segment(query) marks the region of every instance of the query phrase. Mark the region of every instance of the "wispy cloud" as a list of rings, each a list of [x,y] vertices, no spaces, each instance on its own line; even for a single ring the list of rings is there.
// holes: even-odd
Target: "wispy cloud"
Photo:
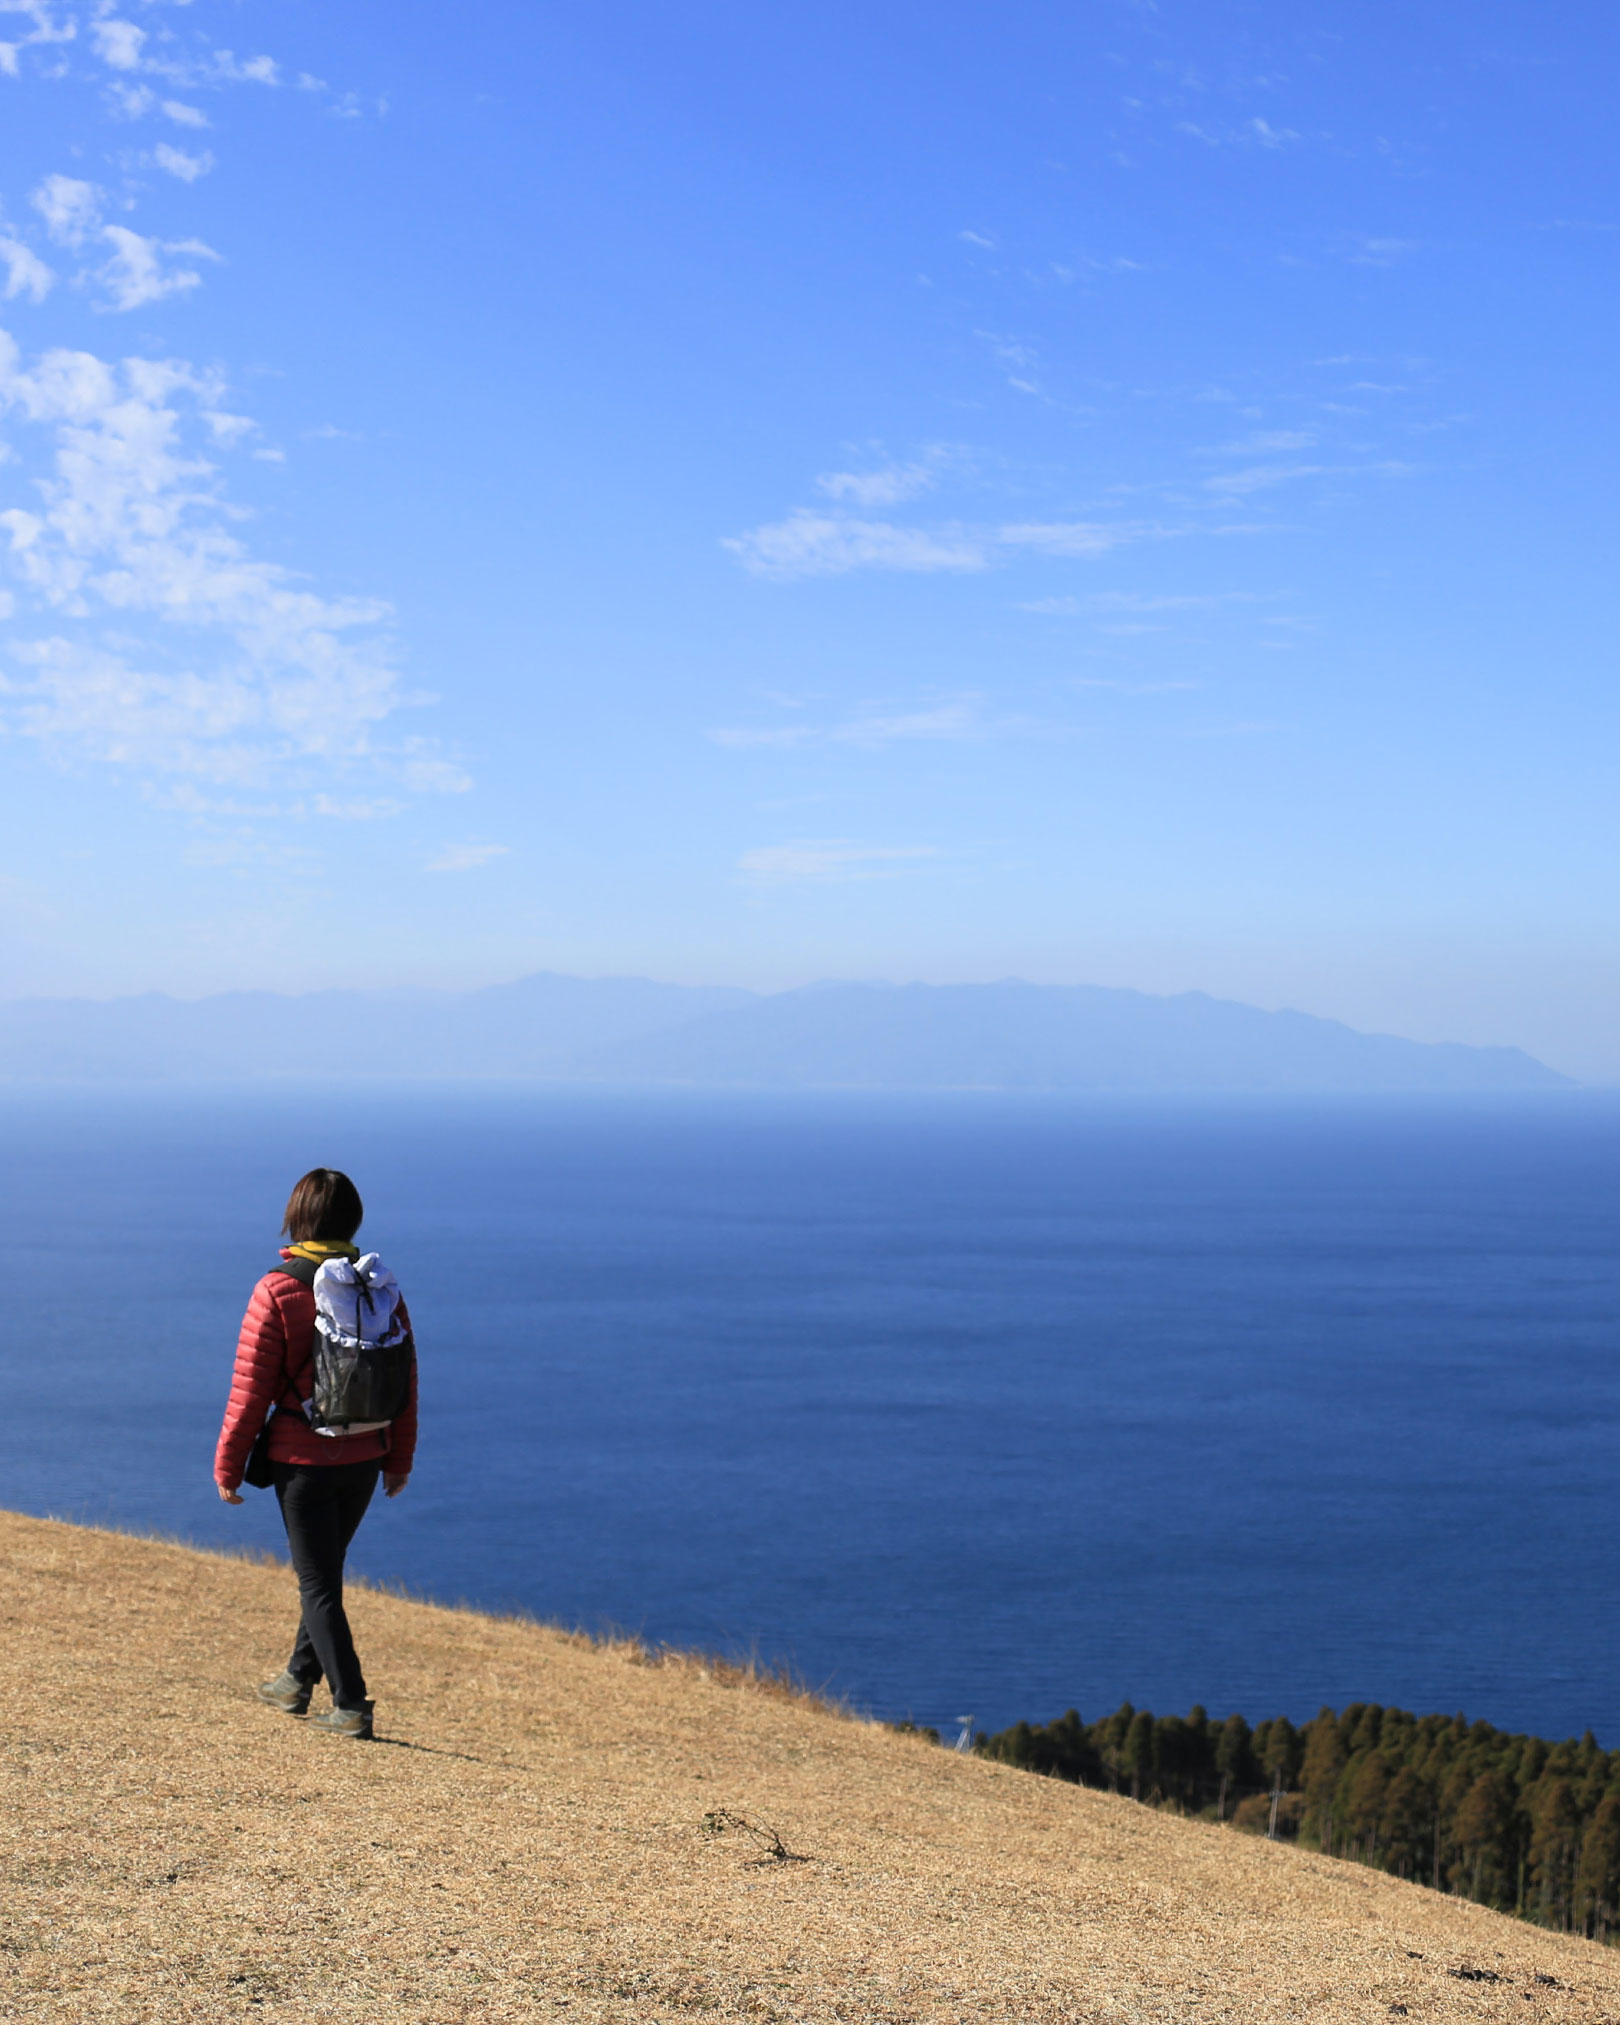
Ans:
[[[8,235],[0,235],[0,262],[6,269],[5,299],[10,300],[24,297],[36,304],[42,302],[51,289],[55,278],[50,267],[22,242]]]
[[[217,260],[219,255],[199,240],[165,241],[143,235],[128,226],[103,222],[104,194],[88,181],[53,173],[38,184],[30,199],[52,240],[66,248],[83,251],[96,243],[108,250],[103,262],[85,269],[79,279],[100,285],[101,307],[125,313],[192,290],[201,284],[201,274],[195,266],[180,263]]]
[[[738,869],[749,884],[772,887],[794,884],[830,884],[893,878],[914,872],[939,855],[936,847],[876,845],[841,838],[829,839],[805,839],[747,850],[738,861]]]
[[[1146,524],[1068,520],[1013,522],[986,529],[961,525],[914,527],[800,509],[781,522],[767,524],[722,542],[753,574],[782,579],[837,575],[864,570],[924,573],[981,571],[1011,551],[1022,550],[1054,558],[1095,559],[1123,545],[1163,535],[1169,531]]]
[[[1107,523],[1083,521],[1009,523],[996,530],[995,538],[1003,547],[1022,548],[1053,557],[1095,558],[1126,544],[1141,541],[1165,531],[1140,523]]]
[[[1184,120],[1176,123],[1176,131],[1212,147],[1230,146],[1257,147],[1270,151],[1280,150],[1300,141],[1303,136],[1294,129],[1275,126],[1263,118],[1254,116],[1232,129],[1216,129],[1204,124]]]
[[[79,248],[99,228],[101,217],[101,196],[95,186],[86,181],[56,173],[46,177],[31,194],[30,202],[42,219],[51,238],[60,245]]]
[[[916,573],[976,571],[986,566],[983,542],[956,529],[932,530],[905,527],[888,522],[829,516],[800,508],[783,521],[767,524],[721,542],[753,574],[780,579],[840,575],[867,569]]]
[[[214,165],[214,156],[206,150],[199,154],[191,154],[165,143],[158,143],[152,151],[153,159],[157,166],[183,182],[192,183],[210,172]]]
[[[28,23],[26,31],[0,42],[0,72],[20,76],[25,53],[38,47],[46,60],[38,67],[45,78],[70,74],[60,58],[59,45],[76,45],[83,59],[99,68],[110,105],[126,117],[143,117],[157,103],[151,82],[192,90],[217,90],[237,85],[279,88],[288,81],[278,60],[264,52],[243,54],[217,45],[198,27],[188,32],[158,22],[148,26],[115,11],[115,0],[89,0],[88,6],[56,9],[45,0],[2,0],[0,15]],[[172,117],[189,121],[193,109],[170,102],[162,108]],[[148,12],[154,0],[142,0],[130,13]]]
[[[1070,617],[1079,615],[1088,610],[1087,600],[1072,595],[1056,595],[1018,602],[1014,608],[1027,613],[1043,616]]]
[[[116,18],[103,18],[91,22],[90,33],[95,52],[105,64],[116,70],[133,70],[140,67],[142,48],[147,39],[146,32],[132,22]]]
[[[1201,455],[1252,455],[1303,450],[1314,447],[1317,440],[1314,432],[1303,430],[1256,431],[1247,437],[1203,451]]]
[[[872,750],[899,743],[963,742],[983,738],[997,728],[986,721],[980,696],[968,694],[909,709],[864,704],[847,717],[826,723],[800,722],[772,725],[715,727],[706,734],[712,742],[730,749],[783,749],[815,745],[840,745]]]
[[[498,857],[508,854],[510,847],[499,844],[482,844],[466,843],[449,846],[427,864],[426,869],[431,872],[462,872],[478,869]]]
[[[1364,464],[1319,464],[1313,463],[1261,464],[1214,476],[1203,481],[1204,489],[1221,498],[1240,498],[1311,477],[1402,476],[1411,474],[1412,466],[1399,460],[1386,459]]]
[[[219,256],[203,242],[192,240],[165,242],[143,236],[126,227],[108,225],[100,235],[112,250],[110,258],[96,273],[106,292],[106,306],[118,311],[128,312],[199,287],[202,277],[197,268],[173,264],[170,258],[217,260]]]
[[[13,339],[0,332],[0,414],[16,448],[44,454],[33,505],[0,511],[0,574],[10,574],[19,610],[8,670],[0,663],[0,721],[11,734],[35,738],[61,758],[127,767],[142,776],[260,788],[291,773],[307,784],[312,764],[324,771],[329,790],[368,770],[416,790],[463,788],[466,776],[425,740],[379,738],[379,727],[404,704],[387,639],[388,607],[376,599],[324,597],[279,565],[253,556],[206,445],[239,435],[218,377],[178,361],[105,360],[85,351],[55,350],[27,363]]]
[[[1317,464],[1294,464],[1255,465],[1212,477],[1204,481],[1205,489],[1224,496],[1243,497],[1301,479],[1322,475],[1329,467]]]
[[[833,472],[821,474],[815,481],[817,489],[826,496],[838,500],[847,500],[859,507],[867,509],[897,504],[931,489],[937,481],[937,470],[933,465],[915,462],[904,466],[891,465],[863,472]]]
[[[1387,268],[1403,257],[1418,250],[1418,242],[1392,237],[1363,237],[1349,256],[1353,264]]]

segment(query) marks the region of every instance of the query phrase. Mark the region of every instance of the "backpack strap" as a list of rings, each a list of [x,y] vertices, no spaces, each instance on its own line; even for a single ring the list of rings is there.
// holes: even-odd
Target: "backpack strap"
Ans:
[[[304,1258],[280,1259],[270,1270],[292,1278],[308,1288],[312,1288],[319,1266],[318,1262]]]
[[[269,1271],[284,1275],[311,1289],[318,1269],[318,1262],[304,1258],[280,1259]],[[278,1412],[290,1412],[304,1418],[304,1402],[289,1384],[285,1394],[272,1409],[272,1416]]]

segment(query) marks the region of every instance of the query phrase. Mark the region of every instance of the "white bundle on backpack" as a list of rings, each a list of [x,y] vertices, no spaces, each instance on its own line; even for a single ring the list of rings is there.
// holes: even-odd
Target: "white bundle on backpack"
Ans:
[[[394,1275],[374,1252],[352,1261],[342,1258],[326,1259],[315,1273],[312,1285],[316,1306],[317,1366],[319,1370],[322,1350],[335,1354],[338,1365],[351,1367],[356,1353],[396,1345],[406,1340],[406,1329],[400,1313],[400,1292]],[[374,1431],[390,1424],[387,1420],[356,1420],[333,1426],[317,1425],[316,1432],[333,1437]],[[314,1397],[304,1407],[313,1422],[317,1416]]]
[[[314,1275],[313,1288],[317,1311],[317,1327],[340,1345],[379,1345],[398,1340],[405,1332],[398,1314],[400,1294],[395,1276],[375,1252],[351,1261],[340,1257],[326,1260]]]

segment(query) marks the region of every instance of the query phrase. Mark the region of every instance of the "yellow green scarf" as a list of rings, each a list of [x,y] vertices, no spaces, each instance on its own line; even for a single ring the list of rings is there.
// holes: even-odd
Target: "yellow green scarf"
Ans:
[[[353,1261],[361,1257],[357,1246],[349,1242],[341,1241],[308,1240],[295,1243],[285,1248],[287,1254],[312,1261],[318,1264],[330,1259],[341,1257]]]

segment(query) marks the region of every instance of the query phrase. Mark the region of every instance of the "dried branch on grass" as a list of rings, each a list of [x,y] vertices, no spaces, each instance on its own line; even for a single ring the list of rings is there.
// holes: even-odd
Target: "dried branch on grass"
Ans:
[[[705,1813],[700,1824],[700,1834],[706,1839],[716,1839],[728,1832],[741,1833],[762,1849],[762,1854],[749,1860],[747,1867],[768,1867],[775,1864],[804,1863],[813,1860],[807,1856],[791,1851],[774,1828],[762,1823],[757,1823],[730,1809],[721,1808]]]

